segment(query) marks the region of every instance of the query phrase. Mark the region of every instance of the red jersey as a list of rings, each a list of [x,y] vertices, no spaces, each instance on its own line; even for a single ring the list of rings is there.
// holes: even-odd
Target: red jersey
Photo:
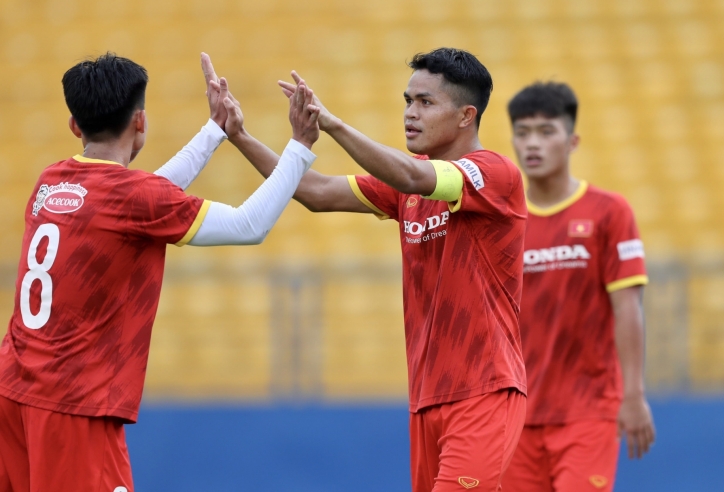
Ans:
[[[524,291],[521,314],[521,329],[529,387],[526,425],[561,424],[583,419],[616,419],[622,396],[622,381],[614,334],[614,321],[609,292],[628,287],[647,283],[643,248],[630,206],[621,196],[598,189],[582,181],[577,191],[561,204],[543,210],[529,203],[529,217],[525,240]]]
[[[391,218],[399,222],[403,261],[403,291],[410,411],[415,412],[432,405],[456,401],[507,388],[515,388],[525,394],[526,384],[518,323],[522,279],[524,230],[526,221],[526,204],[520,171],[506,158],[493,152],[480,150],[452,163],[463,173],[463,192],[459,201],[451,203],[401,193],[371,176],[350,177],[350,183],[357,197],[382,218]]]
[[[0,395],[24,404],[58,412],[88,416],[113,416],[132,421],[137,418],[147,362],[152,326],[158,305],[163,273],[166,243],[188,243],[204,219],[209,203],[186,194],[166,179],[140,170],[129,170],[119,164],[77,157],[48,166],[41,174],[25,211],[25,227],[16,287],[15,306],[6,335],[0,347]]]

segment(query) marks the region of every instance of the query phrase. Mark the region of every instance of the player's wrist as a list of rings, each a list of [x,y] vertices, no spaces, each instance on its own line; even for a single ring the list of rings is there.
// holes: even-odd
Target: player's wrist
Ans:
[[[326,132],[330,134],[338,131],[344,128],[344,122],[339,118],[331,114],[325,117],[320,117],[319,124],[321,130]]]
[[[244,127],[241,127],[240,129],[228,132],[227,130],[227,136],[230,142],[239,148],[243,148],[254,140],[252,136],[246,131]]]
[[[310,150],[312,149],[312,145],[314,144],[316,140],[313,140],[309,138],[306,138],[303,136],[292,135],[292,140],[296,141]]]
[[[628,401],[645,400],[645,391],[642,389],[638,389],[634,390],[625,391],[623,397],[624,401]]]

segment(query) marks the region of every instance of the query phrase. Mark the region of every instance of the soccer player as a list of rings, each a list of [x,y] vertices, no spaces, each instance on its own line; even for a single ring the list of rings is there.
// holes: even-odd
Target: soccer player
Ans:
[[[65,98],[70,111],[69,128],[83,142],[84,153],[51,165],[41,173],[25,211],[25,230],[17,279],[14,311],[0,353],[0,490],[19,492],[126,492],[134,490],[123,425],[136,421],[143,386],[152,326],[158,304],[167,244],[185,245],[257,244],[262,241],[290,199],[301,178],[316,156],[309,150],[318,137],[317,113],[307,111],[303,93],[291,100],[289,113],[293,135],[273,175],[238,209],[186,195],[178,185],[187,186],[222,140],[224,132],[237,133],[242,115],[228,95],[227,81],[216,82],[214,72],[206,70],[212,120],[183,151],[155,174],[127,168],[146,142],[147,123],[143,100],[148,78],[144,68],[127,59],[108,54],[69,68],[62,79]]]
[[[417,156],[376,143],[328,112],[316,97],[310,109],[320,111],[319,124],[370,176],[328,176],[310,170],[301,181],[294,198],[313,212],[343,211],[369,214],[398,221],[402,250],[405,333],[408,364],[412,487],[414,492],[474,490],[496,491],[513,452],[524,421],[526,384],[518,326],[519,301],[521,296],[523,239],[526,217],[524,192],[521,173],[506,157],[482,148],[477,131],[492,90],[492,79],[486,68],[471,54],[457,49],[442,48],[415,56],[409,66],[414,70],[404,93],[404,123],[408,150]],[[228,137],[264,176],[269,176],[280,158],[243,130]],[[279,82],[287,96],[296,97],[301,90],[311,94],[302,79],[293,72],[297,84]]]
[[[641,299],[643,287],[647,282],[643,248],[631,208],[621,196],[592,186],[570,175],[569,158],[580,142],[574,130],[578,104],[572,89],[565,84],[551,82],[530,84],[509,102],[508,109],[513,129],[513,143],[519,163],[528,179],[527,195],[529,216],[525,237],[523,296],[520,323],[529,387],[526,421],[518,447],[503,482],[505,492],[579,492],[589,490],[612,491],[621,434],[626,437],[630,457],[641,457],[654,441],[654,425],[643,387],[644,333]]]

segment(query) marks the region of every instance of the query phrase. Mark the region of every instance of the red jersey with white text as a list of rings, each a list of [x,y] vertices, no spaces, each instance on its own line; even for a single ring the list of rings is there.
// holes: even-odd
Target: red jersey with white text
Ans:
[[[158,305],[163,273],[166,243],[186,243],[199,227],[209,203],[187,195],[165,178],[139,170],[129,170],[119,164],[77,157],[48,166],[40,175],[25,211],[25,227],[16,287],[14,311],[0,349],[0,395],[21,403],[57,412],[88,416],[114,416],[133,422],[137,417],[145,375],[152,327]]]
[[[522,282],[522,259],[526,212],[525,198],[520,172],[506,157],[482,149],[453,162],[463,175],[463,192],[459,201],[451,203],[401,193],[371,176],[358,176],[349,181],[358,197],[382,218],[391,218],[399,222],[403,262],[403,291],[410,411],[415,412],[432,405],[457,401],[506,388],[515,388],[525,394],[526,384],[518,322]]]
[[[529,387],[526,425],[562,424],[583,419],[616,420],[622,396],[622,378],[615,342],[613,313],[609,293],[619,289],[647,283],[643,247],[631,208],[621,196],[581,183],[577,191],[561,204],[545,209],[528,204],[529,216],[525,239],[524,291],[521,312],[521,329]]]

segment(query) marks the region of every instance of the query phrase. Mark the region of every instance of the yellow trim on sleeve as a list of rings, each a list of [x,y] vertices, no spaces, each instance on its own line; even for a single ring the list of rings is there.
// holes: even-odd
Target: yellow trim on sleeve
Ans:
[[[355,195],[360,201],[374,212],[377,217],[381,220],[386,220],[390,218],[390,217],[377,207],[370,201],[366,197],[361,190],[358,184],[354,175],[348,175],[347,178],[350,186],[352,190]]]
[[[72,158],[75,160],[82,163],[89,163],[106,164],[121,165],[123,164],[113,161],[104,160],[88,158],[80,155],[76,155]]]
[[[448,206],[450,213],[454,213],[460,210],[462,202],[463,195],[463,191],[461,189],[459,197],[458,196],[457,200],[448,202]]]
[[[463,179],[462,172],[454,165],[448,161],[436,160],[430,160],[436,175],[436,186],[432,194],[421,197],[426,199],[453,202],[460,198],[463,188]]]
[[[208,212],[211,203],[212,202],[208,200],[204,200],[194,221],[190,227],[187,232],[179,242],[174,244],[179,247],[186,245],[195,235],[198,231],[204,219]]]
[[[584,195],[588,188],[588,182],[581,180],[578,187],[574,193],[563,201],[549,207],[539,207],[532,203],[526,198],[526,203],[528,208],[528,212],[533,215],[545,217],[553,215],[567,208],[580,199]]]
[[[630,277],[614,281],[606,285],[606,289],[609,293],[626,288],[639,285],[648,285],[648,279],[647,275],[636,275]]]

